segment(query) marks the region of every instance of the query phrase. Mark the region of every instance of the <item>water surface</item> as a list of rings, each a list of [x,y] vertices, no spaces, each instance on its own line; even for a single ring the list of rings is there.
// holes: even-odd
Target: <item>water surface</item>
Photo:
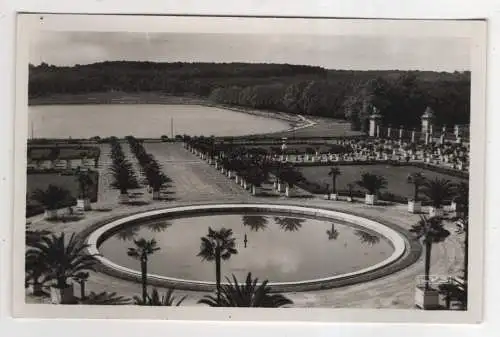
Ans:
[[[280,131],[288,129],[289,125],[284,121],[237,112],[225,109],[195,105],[119,104],[110,104],[90,105],[50,105],[30,106],[28,111],[29,127],[29,134],[33,125],[33,133],[35,138],[87,138],[95,136],[105,137],[110,136],[121,137],[131,135],[138,137],[158,137],[171,134],[171,121],[173,120],[173,135],[180,134],[215,136],[233,136]]]
[[[136,270],[140,269],[139,262],[127,256],[127,249],[134,246],[133,239],[144,237],[148,239],[155,238],[161,250],[150,256],[149,273],[190,280],[207,281],[215,281],[215,266],[213,262],[204,261],[197,255],[200,250],[201,237],[207,234],[209,225],[214,229],[225,227],[233,230],[238,253],[222,263],[222,276],[234,274],[242,281],[249,271],[261,280],[267,279],[271,282],[289,282],[316,279],[352,272],[371,266],[388,258],[394,251],[393,247],[386,239],[371,231],[343,224],[303,217],[287,216],[280,214],[265,215],[249,213],[247,214],[222,214],[158,220],[135,226],[128,227],[116,233],[105,241],[99,248],[103,256],[120,265]],[[245,248],[245,234],[247,239]]]

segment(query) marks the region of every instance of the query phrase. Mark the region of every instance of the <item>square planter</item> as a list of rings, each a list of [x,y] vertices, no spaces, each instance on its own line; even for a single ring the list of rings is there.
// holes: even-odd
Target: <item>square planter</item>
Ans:
[[[46,209],[44,213],[44,219],[48,220],[55,219],[58,217],[58,211],[56,210],[52,210]]]
[[[450,205],[449,209],[451,212],[455,212],[457,209],[457,205],[455,201],[452,201]]]
[[[127,203],[129,202],[129,198],[128,194],[120,194],[118,197],[118,202],[121,204]]]
[[[429,212],[428,212],[430,217],[432,217],[436,216],[440,217],[444,215],[444,212],[442,208],[438,208],[434,207],[430,206],[432,207],[429,207]]]
[[[330,195],[330,200],[337,201],[338,199],[338,195],[337,193],[333,193],[331,194]]]
[[[239,184],[240,178],[238,175],[235,175],[235,183],[238,184]]]
[[[421,202],[417,201],[410,201],[412,200],[408,201],[408,212],[411,213],[416,214],[421,212]]]
[[[294,197],[296,195],[295,190],[292,186],[292,188],[288,186],[286,186],[285,191],[286,198],[287,197]]]
[[[262,192],[262,187],[260,186],[254,186],[256,185],[252,186],[252,195],[256,196],[261,194]]]
[[[76,208],[78,210],[87,211],[91,209],[91,205],[90,200],[89,198],[86,198],[82,199],[77,199],[77,203]]]
[[[426,310],[431,309],[436,309],[440,307],[439,298],[439,291],[435,289],[429,288],[431,289],[426,289],[418,285],[415,290],[415,305],[419,308]]]
[[[45,293],[43,293],[43,288],[42,284],[38,283],[34,283],[36,284],[30,284],[28,287],[28,293],[34,296],[41,296]]]
[[[51,299],[51,303],[54,304],[71,304],[75,302],[74,292],[74,288],[73,284],[71,284],[64,288],[50,287]]]
[[[282,193],[285,192],[286,192],[286,187],[284,183],[280,183],[279,185],[278,183],[278,192]]]
[[[348,196],[346,200],[349,202],[353,202],[353,198],[349,196]]]
[[[157,191],[153,191],[153,200],[159,200],[161,196],[161,192],[159,190]]]
[[[376,201],[377,201],[376,199],[376,195],[366,194],[365,195],[365,204],[370,205],[375,205]]]

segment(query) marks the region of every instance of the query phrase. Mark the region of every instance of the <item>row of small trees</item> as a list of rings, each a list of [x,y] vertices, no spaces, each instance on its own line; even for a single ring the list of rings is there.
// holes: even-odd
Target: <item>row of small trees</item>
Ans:
[[[145,182],[153,192],[153,199],[156,200],[160,199],[160,194],[161,190],[166,184],[171,182],[171,179],[164,174],[160,165],[153,155],[147,153],[143,145],[140,141],[133,137],[129,136],[127,139],[131,150],[137,159],[141,168],[143,175],[145,178]]]
[[[139,187],[138,179],[133,169],[133,166],[124,154],[122,147],[118,139],[114,138],[110,140],[111,151],[110,155],[112,162],[109,170],[112,175],[112,181],[111,186],[119,190],[120,191],[119,200],[120,203],[126,203],[129,201],[128,190]]]

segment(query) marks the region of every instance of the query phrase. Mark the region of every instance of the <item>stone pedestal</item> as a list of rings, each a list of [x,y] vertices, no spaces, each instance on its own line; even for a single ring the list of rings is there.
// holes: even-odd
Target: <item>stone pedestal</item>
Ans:
[[[420,213],[421,211],[421,202],[414,201],[410,200],[409,202],[408,200],[408,212],[415,214]]]
[[[366,194],[365,195],[365,204],[370,205],[374,205],[376,202],[376,195]]]
[[[434,289],[426,289],[421,286],[417,286],[415,290],[415,305],[419,308],[426,310],[431,309],[436,309],[440,307],[439,300],[439,294],[438,290]]]

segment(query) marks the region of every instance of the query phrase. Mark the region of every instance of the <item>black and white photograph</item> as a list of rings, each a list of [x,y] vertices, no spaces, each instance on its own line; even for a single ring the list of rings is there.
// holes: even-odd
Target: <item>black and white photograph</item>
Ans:
[[[276,313],[280,319],[362,320],[364,314],[384,320],[397,311],[401,322],[431,319],[439,323],[480,320],[482,301],[482,257],[484,172],[485,21],[430,21],[273,18],[47,15],[25,14],[18,38],[16,128],[16,181],[14,259],[14,306],[19,317],[58,317],[99,318],[100,311],[113,318],[161,318],[192,313],[199,319],[255,315],[264,321]]]

